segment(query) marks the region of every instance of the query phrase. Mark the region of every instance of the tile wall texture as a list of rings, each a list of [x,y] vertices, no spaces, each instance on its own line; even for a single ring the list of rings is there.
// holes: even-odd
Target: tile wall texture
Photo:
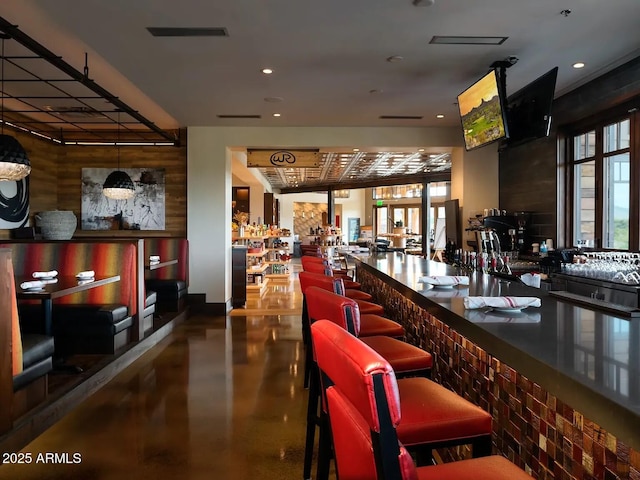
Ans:
[[[366,292],[374,293],[376,302],[383,305],[392,318],[403,325],[407,333],[407,341],[432,353],[436,357],[431,378],[493,414],[493,452],[505,456],[537,479],[569,480],[574,479],[597,480],[640,480],[640,452],[630,448],[610,433],[541,387],[477,346],[378,278],[359,267],[357,277]],[[439,451],[445,461],[470,457],[469,446]]]

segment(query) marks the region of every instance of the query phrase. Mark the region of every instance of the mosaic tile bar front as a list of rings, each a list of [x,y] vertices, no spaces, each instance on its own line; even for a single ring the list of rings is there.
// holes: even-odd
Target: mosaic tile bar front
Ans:
[[[357,277],[364,290],[373,294],[376,302],[384,306],[389,315],[404,326],[409,342],[431,352],[435,357],[432,378],[493,414],[493,451],[505,456],[537,479],[640,480],[640,453],[630,448],[614,436],[550,393],[468,340],[373,274],[358,266]],[[468,458],[470,454],[468,446],[439,452],[446,461]]]

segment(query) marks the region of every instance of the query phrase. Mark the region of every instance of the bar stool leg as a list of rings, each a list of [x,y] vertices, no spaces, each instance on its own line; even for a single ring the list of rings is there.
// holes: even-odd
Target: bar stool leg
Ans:
[[[306,437],[305,441],[304,466],[303,476],[304,480],[309,480],[311,476],[313,453],[316,426],[319,422],[318,409],[320,394],[320,390],[318,378],[319,374],[316,363],[312,361],[312,365],[310,369],[309,390],[307,417]]]
[[[328,415],[321,411],[319,422],[319,441],[316,480],[328,480],[329,477],[331,460],[333,456],[332,451],[332,437]]]

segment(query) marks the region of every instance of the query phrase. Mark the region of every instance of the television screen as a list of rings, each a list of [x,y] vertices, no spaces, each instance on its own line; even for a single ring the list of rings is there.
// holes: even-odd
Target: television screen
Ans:
[[[496,69],[491,71],[459,95],[457,99],[463,128],[465,147],[469,150],[481,147],[500,139],[507,137],[507,126],[505,120],[503,104],[503,96],[500,91]]]
[[[557,66],[507,98],[507,118],[509,133],[509,142],[510,146],[530,140],[548,136],[551,124],[551,112],[558,70]]]

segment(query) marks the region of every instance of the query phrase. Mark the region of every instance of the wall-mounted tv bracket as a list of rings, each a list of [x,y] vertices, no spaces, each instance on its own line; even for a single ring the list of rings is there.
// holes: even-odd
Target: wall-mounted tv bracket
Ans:
[[[490,66],[491,69],[496,69],[498,73],[498,79],[502,93],[506,99],[507,94],[506,85],[506,69],[509,68],[517,63],[519,59],[515,56],[509,56],[502,60],[493,62]]]

